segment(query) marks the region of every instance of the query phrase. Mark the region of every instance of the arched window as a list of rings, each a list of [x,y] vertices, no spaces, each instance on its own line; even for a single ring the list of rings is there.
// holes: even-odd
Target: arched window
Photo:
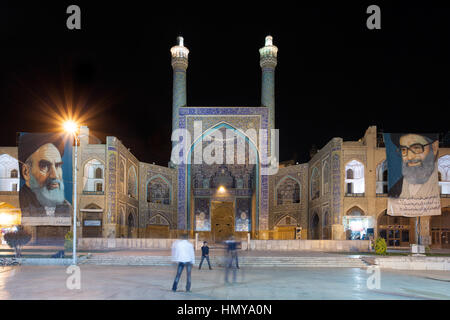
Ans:
[[[277,185],[275,193],[277,197],[276,201],[277,205],[287,204],[292,203],[300,203],[300,186],[299,182],[290,176],[286,176]]]
[[[149,224],[154,225],[165,225],[169,226],[170,225],[166,218],[161,215],[158,214],[149,219]]]
[[[147,202],[165,204],[169,205],[170,203],[171,189],[169,183],[164,179],[160,176],[156,176],[149,181],[147,185]]]
[[[365,192],[364,166],[362,163],[356,160],[351,160],[353,161],[348,162],[345,167],[346,177],[345,181],[346,185],[346,194],[349,195],[356,194],[363,195]]]
[[[99,182],[96,183],[95,191],[99,192],[103,191],[103,183]]]
[[[440,193],[442,194],[446,194],[446,195],[450,194],[450,155],[444,155],[438,159],[438,167],[439,179]]]
[[[102,179],[103,177],[103,171],[101,167],[97,167],[95,170],[95,178],[98,179]]]
[[[330,174],[328,161],[324,161],[323,163],[322,170],[322,184],[323,194],[325,194],[329,192],[329,184]]]
[[[352,208],[348,210],[346,215],[349,216],[356,216],[354,217],[364,216],[364,213],[359,207],[356,206],[352,207]]]
[[[119,190],[120,192],[125,193],[125,165],[123,161],[120,161],[119,168]]]
[[[137,177],[136,170],[134,166],[131,166],[128,172],[128,180],[127,187],[128,185],[127,192],[127,193],[130,197],[137,198]]]
[[[297,224],[297,220],[294,218],[288,215],[280,219],[276,225],[279,226],[296,226]]]
[[[353,179],[354,176],[353,171],[352,169],[347,169],[346,172],[346,179]]]
[[[19,165],[18,160],[7,154],[2,154],[0,157],[0,191],[18,191],[19,179]]]
[[[10,177],[13,178],[18,178],[18,170],[14,169],[12,171],[11,169]]]
[[[320,197],[320,189],[319,172],[317,168],[313,168],[311,176],[311,200],[313,200]]]
[[[388,192],[388,178],[387,163],[385,159],[384,161],[379,164],[376,169],[376,193],[379,194],[387,194]]]
[[[100,161],[96,159],[92,159],[86,163],[84,167],[83,178],[83,191],[88,192],[103,192],[104,178],[103,179],[104,164]]]

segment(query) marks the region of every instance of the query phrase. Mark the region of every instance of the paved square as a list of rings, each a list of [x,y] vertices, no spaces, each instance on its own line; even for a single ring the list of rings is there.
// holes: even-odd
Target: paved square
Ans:
[[[370,275],[364,268],[248,268],[238,270],[237,284],[224,285],[224,269],[218,267],[212,270],[192,268],[192,293],[185,293],[185,274],[184,271],[176,293],[170,290],[176,271],[174,266],[109,266],[81,265],[81,290],[69,290],[66,286],[66,280],[70,275],[66,273],[66,267],[58,266],[24,266],[0,268],[0,299],[130,299],[191,300],[204,299],[259,300],[272,299],[276,300],[331,299],[450,299],[450,276],[449,272],[427,271],[419,272],[381,271],[381,289],[371,290],[367,288],[367,280]]]

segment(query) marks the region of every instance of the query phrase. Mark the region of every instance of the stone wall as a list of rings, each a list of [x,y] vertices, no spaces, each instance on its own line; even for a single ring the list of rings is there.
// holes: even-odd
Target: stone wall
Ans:
[[[369,252],[369,241],[363,240],[250,240],[250,250],[277,251],[309,251],[332,252]]]
[[[246,250],[248,249],[258,251],[309,251],[332,252],[369,252],[369,241],[359,240],[269,240],[251,240],[249,245],[247,241],[241,241],[241,250]],[[94,238],[80,238],[78,244],[78,250],[87,250],[138,249],[163,249],[167,250],[171,249],[172,245],[177,239],[116,239]],[[200,250],[202,243],[201,239],[197,243],[196,249]],[[195,239],[188,240],[195,245]]]
[[[405,270],[433,270],[450,271],[450,257],[446,257],[406,256],[401,257],[388,257],[366,258],[367,262],[383,268]]]

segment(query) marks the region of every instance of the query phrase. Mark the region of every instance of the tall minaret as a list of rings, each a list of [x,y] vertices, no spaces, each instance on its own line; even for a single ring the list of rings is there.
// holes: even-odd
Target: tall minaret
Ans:
[[[275,129],[275,68],[277,64],[277,56],[278,48],[273,45],[273,39],[271,35],[265,37],[265,46],[259,50],[260,56],[260,65],[262,69],[262,82],[261,101],[261,105],[269,108],[269,124],[270,128]]]
[[[186,72],[188,65],[188,58],[189,50],[184,46],[183,41],[183,37],[179,36],[181,37],[177,37],[177,45],[170,49],[172,60],[171,58],[171,63],[173,70],[173,105],[172,126],[172,130],[176,130],[179,126],[178,119],[179,108],[186,106]]]

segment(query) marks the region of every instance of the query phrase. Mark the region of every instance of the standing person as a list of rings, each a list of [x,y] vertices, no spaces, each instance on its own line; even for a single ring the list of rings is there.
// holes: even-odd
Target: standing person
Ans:
[[[209,258],[209,247],[207,245],[207,241],[204,241],[203,244],[202,248],[201,246],[202,254],[201,261],[199,265],[199,271],[201,268],[202,264],[205,258],[207,260],[209,267],[210,270],[212,270]]]
[[[234,236],[231,236],[229,240],[225,241],[225,243],[227,247],[227,259],[225,273],[225,282],[228,283],[228,275],[229,271],[233,264],[233,260],[235,260],[236,261],[235,268],[233,268],[233,282],[236,282],[236,269],[239,269],[237,250],[237,247],[239,243],[234,240]]]
[[[186,279],[186,292],[190,292],[191,284],[191,274],[192,266],[195,262],[195,255],[193,245],[186,239],[188,238],[187,234],[182,234],[182,240],[175,241],[172,247],[172,260],[178,263],[177,269],[177,273],[172,287],[172,291],[176,292],[179,280],[184,267],[186,267],[187,278]]]

